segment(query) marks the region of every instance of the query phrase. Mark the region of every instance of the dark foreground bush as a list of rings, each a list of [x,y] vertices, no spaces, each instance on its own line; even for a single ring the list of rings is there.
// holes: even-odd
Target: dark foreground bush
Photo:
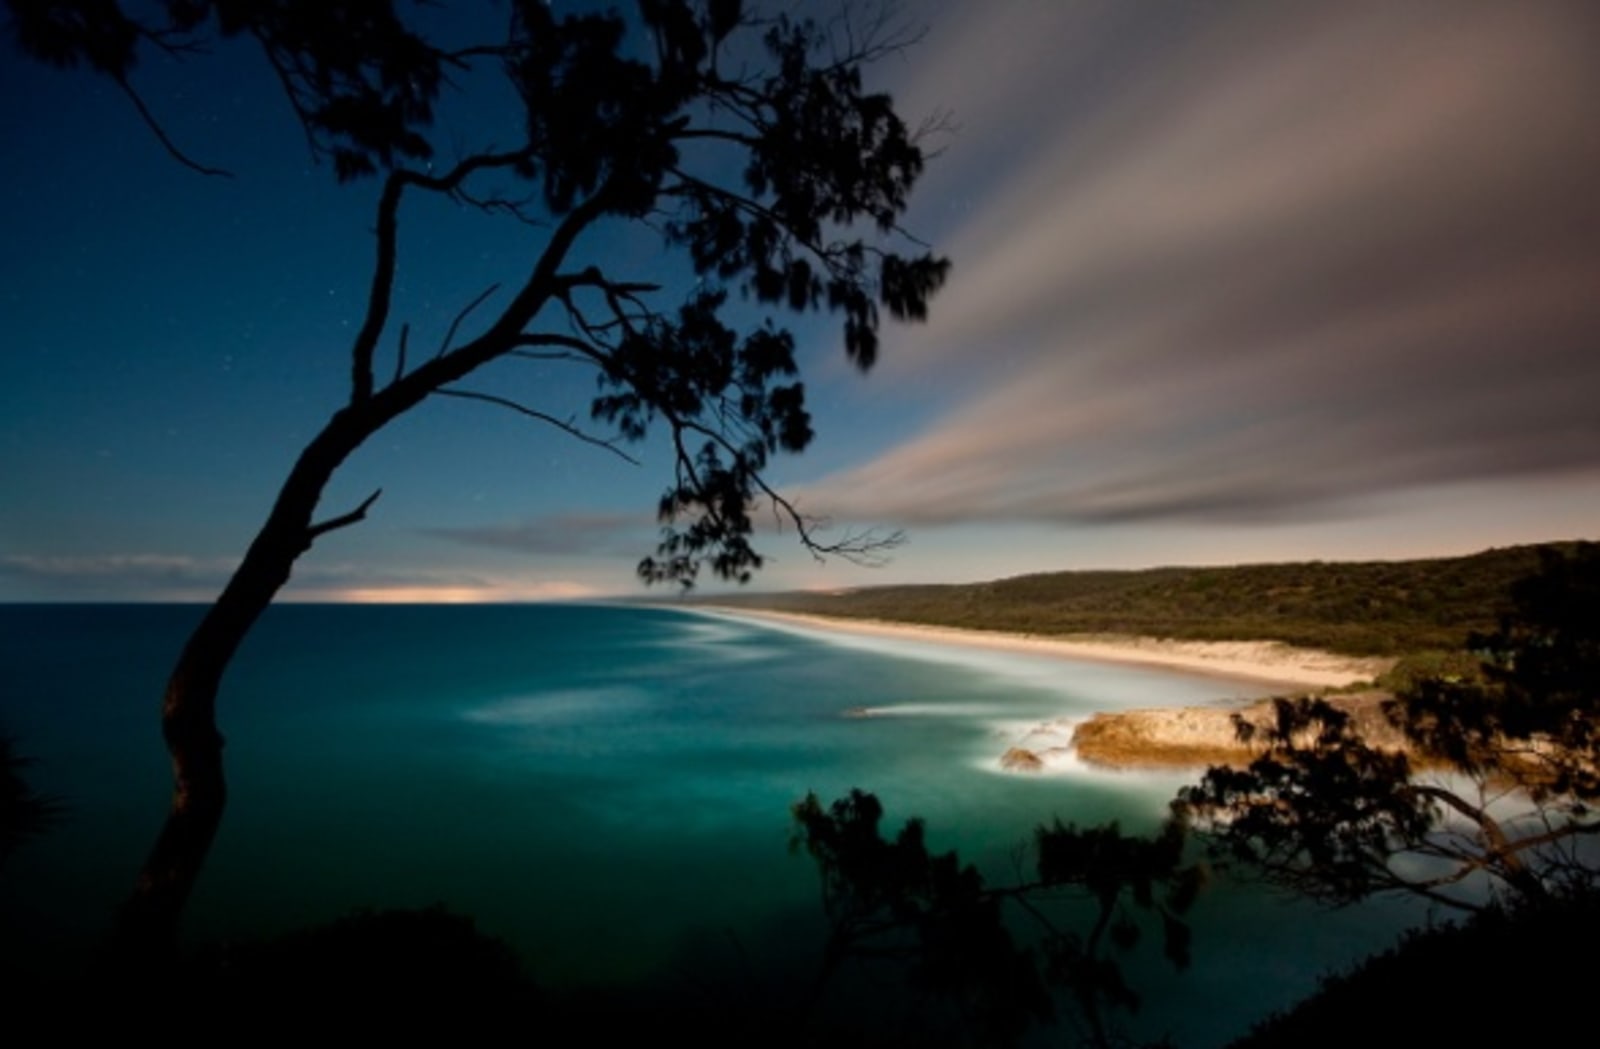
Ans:
[[[1530,1046],[1571,1044],[1574,1020],[1594,994],[1591,947],[1600,940],[1600,897],[1587,895],[1533,908],[1488,911],[1465,923],[1410,932],[1393,948],[1325,980],[1319,992],[1293,1008],[1257,1026],[1249,1035],[1233,1043],[1230,1049],[1308,1049],[1376,1045]]]

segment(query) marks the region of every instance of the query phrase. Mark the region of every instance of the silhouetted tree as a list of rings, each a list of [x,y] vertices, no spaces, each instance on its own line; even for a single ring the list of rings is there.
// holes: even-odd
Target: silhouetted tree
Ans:
[[[1124,978],[1113,951],[1130,951],[1141,939],[1140,910],[1159,921],[1165,958],[1180,969],[1188,965],[1190,932],[1183,918],[1202,887],[1204,868],[1185,861],[1185,828],[1174,819],[1149,838],[1124,834],[1116,823],[1086,828],[1054,822],[1035,831],[1033,877],[1005,886],[990,885],[972,865],[963,865],[954,852],[929,853],[922,820],[908,820],[892,841],[881,835],[882,805],[875,796],[856,790],[825,808],[813,794],[796,804],[797,840],[818,863],[829,933],[811,1003],[814,1007],[830,979],[847,963],[889,962],[905,967],[910,983],[946,1009],[955,1007],[970,1026],[952,1039],[960,1044],[1015,1044],[1032,1023],[1055,1018],[1051,989],[1067,994],[1084,1044],[1099,1048],[1128,1043],[1108,1014],[1111,1009],[1137,1010],[1141,1000]],[[1006,911],[1035,932],[1034,946],[1018,946]],[[1089,905],[1087,932],[1073,925]]]
[[[1479,672],[1459,677],[1422,679],[1387,703],[1385,712],[1411,744],[1411,753],[1379,749],[1361,737],[1346,714],[1317,699],[1278,700],[1276,722],[1259,732],[1239,721],[1240,737],[1261,744],[1260,754],[1247,769],[1213,768],[1198,786],[1183,791],[1176,805],[1208,827],[1216,847],[1281,884],[1324,901],[1342,904],[1387,891],[1415,894],[1452,909],[1472,911],[1503,903],[1527,904],[1593,889],[1600,870],[1600,819],[1594,809],[1600,788],[1600,543],[1542,551],[1542,570],[1512,587],[1512,606],[1493,632],[1472,635],[1467,644],[1483,658]]]
[[[884,541],[870,533],[828,542],[762,476],[772,454],[802,451],[813,437],[791,335],[773,315],[819,311],[841,317],[846,356],[863,370],[875,361],[881,310],[900,320],[921,320],[948,264],[896,234],[925,156],[888,97],[863,87],[862,66],[908,42],[880,16],[821,25],[787,16],[754,17],[736,0],[639,0],[633,22],[613,13],[557,17],[542,0],[512,0],[502,33],[448,50],[416,31],[393,2],[312,0],[168,0],[138,5],[109,0],[7,0],[14,37],[25,53],[63,67],[85,67],[119,84],[168,150],[191,168],[217,175],[172,139],[132,85],[137,59],[154,48],[184,58],[218,36],[255,44],[279,79],[315,157],[329,160],[339,181],[378,178],[374,217],[376,259],[364,312],[349,348],[350,394],[304,447],[237,570],[184,647],[163,696],[163,728],[176,775],[171,810],[121,921],[125,944],[169,944],[221,818],[227,795],[214,705],[225,670],[243,638],[317,539],[365,519],[379,493],[344,512],[316,516],[323,490],[345,459],[380,429],[432,397],[468,398],[503,406],[614,450],[660,427],[671,444],[674,475],[658,505],[664,539],[638,569],[644,580],[689,583],[704,563],[721,578],[744,580],[762,561],[750,542],[753,509],[763,502],[790,522],[811,552],[871,557]],[[531,227],[508,281],[464,304],[440,347],[408,356],[408,327],[391,313],[404,204],[420,197],[447,198]],[[459,384],[491,362],[519,356],[593,367],[602,388],[589,417],[616,432],[602,439],[561,415]],[[702,279],[686,303],[666,304],[656,283],[573,262],[583,241],[614,222],[648,224]],[[455,75],[489,67],[503,72],[521,108],[516,141],[451,155],[464,130],[435,125],[435,105]],[[731,291],[767,314],[764,322],[741,334],[722,318]]]

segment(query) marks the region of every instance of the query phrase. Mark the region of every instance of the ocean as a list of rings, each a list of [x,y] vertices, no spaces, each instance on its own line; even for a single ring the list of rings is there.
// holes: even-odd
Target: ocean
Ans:
[[[517,947],[530,974],[549,987],[637,981],[751,979],[804,969],[822,943],[819,888],[813,861],[792,847],[791,805],[811,791],[826,803],[858,787],[883,800],[888,831],[913,815],[925,819],[931,848],[956,850],[999,883],[1011,879],[1034,827],[1053,818],[1085,824],[1117,819],[1127,831],[1155,828],[1184,776],[1066,768],[1044,775],[1002,773],[997,758],[1033,724],[1110,709],[1205,702],[1258,693],[1260,686],[1151,669],[820,632],[666,607],[578,604],[498,606],[273,606],[256,627],[226,679],[219,709],[231,780],[230,808],[185,923],[195,943],[267,934],[361,909],[444,904]],[[29,785],[66,803],[64,819],[0,866],[0,918],[7,964],[72,966],[104,931],[161,821],[170,783],[157,718],[163,679],[200,606],[0,606],[0,725],[26,757]],[[1148,1037],[1170,1032],[1181,1045],[1214,1045],[1313,989],[1318,975],[1390,943],[1399,927],[1427,916],[1400,903],[1329,912],[1219,877],[1195,907],[1194,966],[1180,975],[1162,964],[1152,936],[1127,965],[1147,1004],[1131,1026]]]

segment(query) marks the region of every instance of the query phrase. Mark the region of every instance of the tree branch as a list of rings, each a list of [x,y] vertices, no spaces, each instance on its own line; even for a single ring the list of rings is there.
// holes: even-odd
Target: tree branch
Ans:
[[[309,525],[306,530],[305,538],[308,545],[326,533],[355,524],[365,519],[370,508],[381,495],[382,489],[376,490],[352,511],[326,521]]]
[[[409,324],[402,324],[397,348],[396,363],[391,383],[398,382],[404,375],[407,356],[409,334],[410,328]]]
[[[470,314],[500,287],[499,282],[492,284],[460,310],[453,319],[434,357],[442,357],[449,351],[460,326]]]
[[[141,97],[124,76],[118,75],[113,77],[118,86],[131,101],[143,121],[169,154],[181,164],[202,175],[233,178],[233,173],[225,169],[209,167],[196,161],[183,152],[173,141],[145,104]]]
[[[584,443],[602,448],[635,466],[641,465],[639,461],[616,446],[615,442],[596,437],[581,430],[570,420],[563,420],[542,411],[528,407],[508,398],[486,393],[445,387],[432,391],[435,395],[488,403],[503,407],[528,417],[550,424]]]
[[[802,514],[794,504],[770,485],[758,470],[752,469],[749,474],[756,487],[770,502],[775,513],[787,518],[794,527],[799,541],[819,563],[834,556],[864,567],[880,567],[888,563],[887,553],[905,544],[906,540],[903,530],[896,530],[880,537],[873,528],[863,532],[847,532],[837,543],[821,543],[815,536],[816,529],[828,527],[828,523]],[[664,411],[672,427],[700,434],[715,443],[731,456],[741,457],[742,453],[722,432]],[[681,440],[678,444],[680,461],[693,471],[692,460],[684,456]],[[696,491],[703,495],[705,490],[697,482]]]
[[[522,200],[515,200],[497,196],[480,197],[470,192],[465,187],[458,187],[453,193],[454,198],[488,214],[504,214],[531,228],[540,229],[548,228],[548,221],[531,216],[526,209],[535,201],[531,196]]]
[[[377,256],[365,319],[352,347],[352,382],[351,405],[371,398],[373,390],[372,364],[377,344],[390,311],[397,254],[398,209],[404,190],[410,186],[448,194],[473,173],[483,170],[513,165],[526,158],[529,149],[506,153],[483,153],[469,157],[440,177],[405,169],[392,170],[385,181],[377,212]]]
[[[1503,875],[1509,883],[1531,890],[1537,882],[1509,840],[1500,824],[1483,809],[1473,806],[1453,792],[1430,784],[1411,784],[1408,791],[1446,805],[1471,822],[1479,829],[1487,846],[1485,862],[1496,861],[1503,867]]]
[[[530,333],[518,337],[512,342],[515,347],[538,347],[553,346],[566,348],[581,356],[576,358],[569,354],[542,354],[521,349],[508,350],[508,355],[543,360],[587,360],[593,363],[604,365],[609,358],[591,342],[559,333]]]

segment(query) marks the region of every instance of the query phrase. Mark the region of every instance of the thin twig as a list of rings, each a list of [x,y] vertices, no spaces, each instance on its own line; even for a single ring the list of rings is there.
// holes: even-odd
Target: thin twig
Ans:
[[[410,325],[402,324],[398,345],[396,365],[392,382],[398,382],[403,376],[405,369]]]
[[[232,172],[225,169],[209,167],[194,160],[184,153],[172,140],[125,77],[117,76],[114,80],[131,101],[144,122],[171,156],[185,166],[203,175],[230,178],[235,177]]]
[[[440,388],[430,392],[435,395],[483,402],[506,408],[528,417],[547,423],[583,442],[606,450],[635,466],[641,465],[639,461],[616,446],[614,442],[596,437],[581,430],[571,420],[563,420],[542,411],[528,407],[508,398],[486,393],[452,388]]]
[[[442,357],[448,352],[460,326],[466,318],[471,313],[488,298],[497,291],[500,285],[496,282],[483,291],[455,315],[434,357]]]
[[[376,490],[352,511],[320,523],[307,526],[306,539],[308,543],[329,532],[349,526],[364,520],[369,509],[381,495],[382,489]]]

